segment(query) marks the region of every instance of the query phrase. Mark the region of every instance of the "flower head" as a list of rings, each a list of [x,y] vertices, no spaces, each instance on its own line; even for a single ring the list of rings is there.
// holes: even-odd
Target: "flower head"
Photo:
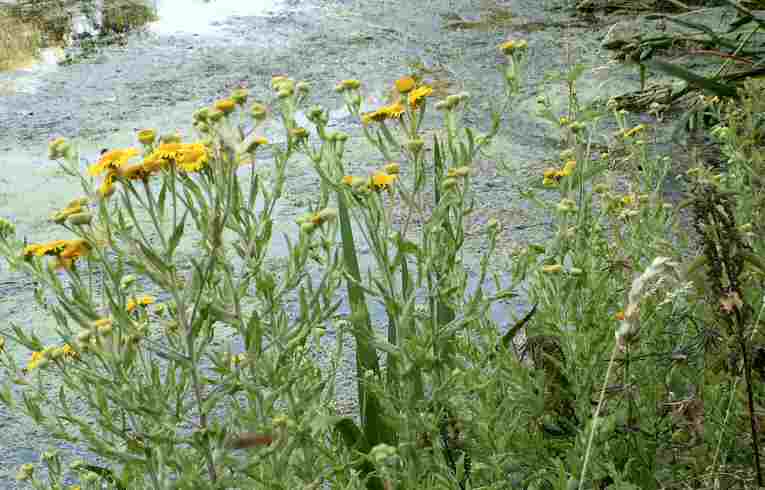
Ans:
[[[384,172],[378,171],[373,174],[371,178],[371,187],[375,190],[384,190],[388,188],[396,179],[396,175],[388,174]]]
[[[137,132],[137,137],[140,143],[147,146],[153,144],[156,139],[157,135],[155,130],[151,129],[143,129]]]
[[[415,79],[409,76],[405,76],[396,80],[394,84],[396,88],[401,94],[405,94],[410,92],[415,87],[416,83]]]
[[[155,303],[155,298],[149,295],[145,295],[140,297],[129,300],[126,306],[126,311],[131,312],[138,306],[144,307]]]
[[[508,40],[498,46],[502,53],[508,56],[512,54],[516,51],[522,51],[528,48],[528,44],[526,40]]]
[[[427,85],[423,85],[414,89],[409,93],[408,98],[409,105],[414,108],[418,107],[419,105],[426,97],[431,95],[433,91],[432,87]]]
[[[214,108],[220,111],[225,115],[227,115],[234,111],[236,104],[235,100],[229,99],[224,99],[214,102]]]
[[[111,170],[116,170],[121,166],[128,162],[129,159],[140,154],[139,150],[131,147],[131,148],[109,150],[102,154],[100,159],[94,164],[89,167],[88,172],[90,176],[96,176]]]
[[[184,144],[182,149],[177,153],[175,160],[177,167],[184,172],[194,172],[198,171],[207,164],[209,158],[208,151],[204,144],[200,143]]]

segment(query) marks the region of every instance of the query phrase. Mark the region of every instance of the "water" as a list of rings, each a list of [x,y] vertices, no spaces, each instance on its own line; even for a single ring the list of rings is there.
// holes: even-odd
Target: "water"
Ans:
[[[221,34],[221,22],[230,17],[262,15],[275,10],[284,4],[283,0],[213,0],[209,1],[199,0],[155,0],[155,8],[159,16],[159,20],[148,25],[150,31],[159,34],[166,34],[189,33],[203,35]]]

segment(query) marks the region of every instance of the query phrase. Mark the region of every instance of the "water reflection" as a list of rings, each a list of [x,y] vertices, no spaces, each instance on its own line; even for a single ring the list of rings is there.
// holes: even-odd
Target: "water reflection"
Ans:
[[[229,17],[238,16],[261,15],[272,10],[284,2],[280,0],[153,0],[159,19],[148,26],[151,31],[160,34],[188,33],[197,34],[213,34],[220,28],[217,24]]]

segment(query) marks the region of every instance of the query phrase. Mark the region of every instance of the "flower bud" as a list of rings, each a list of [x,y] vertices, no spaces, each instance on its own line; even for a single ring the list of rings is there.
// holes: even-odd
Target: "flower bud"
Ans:
[[[89,224],[92,222],[93,216],[90,212],[83,212],[70,215],[68,218],[69,224],[76,226],[81,226]]]
[[[405,94],[411,91],[416,86],[416,81],[411,76],[407,76],[399,79],[394,82],[395,87],[400,94]]]
[[[35,468],[34,465],[28,463],[22,465],[19,469],[15,477],[17,481],[26,481],[31,479],[34,473]]]
[[[419,153],[419,152],[424,146],[424,141],[421,139],[411,139],[404,142],[404,147],[411,152],[415,154]]]
[[[147,146],[153,144],[156,139],[156,131],[152,129],[145,129],[138,131],[137,135],[138,141],[142,144]]]
[[[448,177],[442,181],[442,188],[445,190],[450,190],[455,188],[458,184],[457,180],[454,178]]]
[[[289,130],[289,136],[297,140],[301,140],[307,138],[308,134],[307,130],[303,127],[297,127]]]
[[[249,91],[245,88],[238,88],[233,91],[230,97],[237,105],[242,106],[245,104],[249,95]]]
[[[12,236],[15,234],[15,225],[9,221],[3,218],[0,218],[0,240],[3,240]]]
[[[295,88],[298,93],[306,95],[310,92],[310,86],[307,82],[303,82],[301,81],[296,84]]]
[[[196,121],[203,122],[207,122],[209,117],[210,110],[211,109],[207,107],[203,107],[195,112],[194,111],[193,118]]]
[[[564,267],[560,264],[554,264],[550,265],[546,265],[542,267],[542,272],[549,274],[554,274],[562,272],[563,268]]]
[[[223,99],[215,102],[214,105],[215,109],[222,112],[226,116],[233,112],[236,106],[235,100],[229,99]]]
[[[208,120],[213,123],[220,121],[224,116],[224,113],[216,109],[211,109],[208,115]]]
[[[249,153],[255,153],[257,149],[261,146],[268,144],[268,140],[264,137],[260,136],[255,136],[247,143],[245,151]]]
[[[182,139],[180,134],[176,133],[172,134],[169,134],[161,136],[160,141],[161,143],[166,144],[181,143]]]
[[[458,167],[449,169],[447,173],[448,177],[461,178],[467,177],[471,172],[471,168],[468,166],[462,166]]]
[[[399,174],[400,172],[400,164],[393,162],[391,162],[383,167],[383,171],[388,174],[393,175]]]
[[[254,103],[250,110],[250,115],[257,121],[261,121],[265,119],[267,115],[267,109],[264,105],[259,103]]]

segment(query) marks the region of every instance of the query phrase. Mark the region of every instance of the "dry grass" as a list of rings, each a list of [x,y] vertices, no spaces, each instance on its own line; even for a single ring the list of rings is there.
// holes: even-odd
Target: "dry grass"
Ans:
[[[0,70],[8,70],[20,68],[32,64],[39,50],[41,37],[41,33],[37,27],[33,24],[25,22],[0,10]]]

